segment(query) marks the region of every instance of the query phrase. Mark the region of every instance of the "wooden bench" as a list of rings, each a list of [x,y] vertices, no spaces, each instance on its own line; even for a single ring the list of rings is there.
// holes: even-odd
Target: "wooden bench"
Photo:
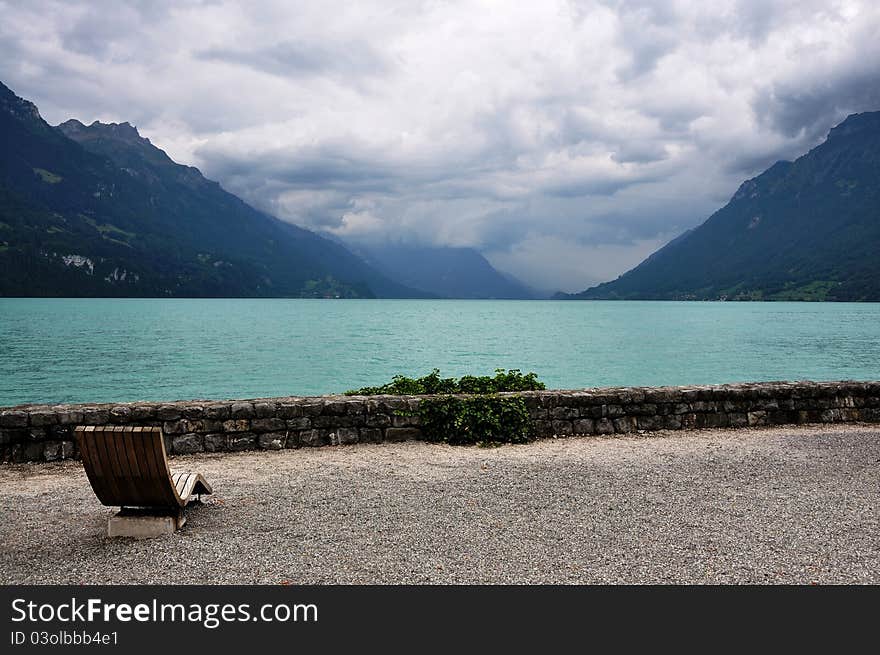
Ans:
[[[212,494],[212,488],[200,474],[183,472],[172,474],[169,468],[161,427],[108,426],[79,426],[74,430],[85,471],[92,487],[100,502],[107,506],[120,506],[120,512],[109,519],[108,536],[154,536],[177,530],[185,523],[184,508],[203,494]]]

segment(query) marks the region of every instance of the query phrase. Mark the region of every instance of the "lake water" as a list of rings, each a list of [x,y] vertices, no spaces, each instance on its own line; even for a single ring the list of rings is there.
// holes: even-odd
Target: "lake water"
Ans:
[[[880,304],[648,302],[214,299],[0,299],[0,405],[34,402],[85,402],[313,395],[384,383],[397,373],[421,376],[437,366],[444,375],[489,374],[499,367],[536,371],[549,388],[581,388],[590,386],[694,384],[768,380],[880,379]]]

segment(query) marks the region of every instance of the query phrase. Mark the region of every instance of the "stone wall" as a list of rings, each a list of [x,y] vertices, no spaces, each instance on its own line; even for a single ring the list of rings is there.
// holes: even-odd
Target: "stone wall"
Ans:
[[[72,433],[75,425],[102,424],[163,426],[168,454],[294,448],[367,442],[394,442],[421,438],[418,416],[412,415],[421,399],[416,396],[324,396],[225,401],[146,402],[78,405],[36,405],[0,408],[0,459],[5,462],[50,461],[79,457]],[[880,422],[880,382],[848,382],[741,383],[715,386],[587,389],[576,391],[545,391],[510,394],[524,397],[539,437],[603,434],[713,427],[742,427],[805,423]]]

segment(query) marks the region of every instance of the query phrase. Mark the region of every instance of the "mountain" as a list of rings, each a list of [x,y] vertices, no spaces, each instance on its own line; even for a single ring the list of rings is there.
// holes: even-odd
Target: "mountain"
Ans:
[[[72,119],[54,129],[41,118],[37,108],[0,83],[0,134],[5,145],[0,153],[0,295],[63,296],[398,297],[420,297],[424,294],[396,283],[339,244],[260,212],[206,178],[195,168],[177,164],[128,123],[84,125]]]
[[[880,301],[880,112],[853,114],[832,130],[824,142],[793,162],[779,161],[762,174],[743,183],[728,204],[696,228],[675,239],[623,276],[575,295],[558,297],[585,299],[734,299]]]
[[[471,248],[417,246],[391,242],[378,245],[350,246],[355,252],[362,255],[370,264],[390,277],[405,285],[447,298],[479,299],[518,299],[535,298],[538,294],[514,278],[498,271],[477,251]]]

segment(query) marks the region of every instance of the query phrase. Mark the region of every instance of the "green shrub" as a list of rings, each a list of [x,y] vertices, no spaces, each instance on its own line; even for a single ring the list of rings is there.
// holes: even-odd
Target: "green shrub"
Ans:
[[[501,397],[488,395],[464,398],[450,396],[420,400],[418,413],[421,423],[421,430],[427,441],[442,442],[457,445],[468,444],[491,445],[503,443],[523,443],[534,439],[529,413],[523,399],[519,397]]]
[[[429,374],[420,378],[411,378],[401,375],[395,375],[390,383],[376,387],[366,387],[355,390],[346,391],[344,395],[377,395],[381,394],[400,395],[451,394],[457,393],[476,394],[536,390],[542,390],[546,388],[533,372],[524,374],[518,369],[496,369],[494,376],[464,376],[458,380],[454,378],[441,378],[439,370],[435,369]]]

